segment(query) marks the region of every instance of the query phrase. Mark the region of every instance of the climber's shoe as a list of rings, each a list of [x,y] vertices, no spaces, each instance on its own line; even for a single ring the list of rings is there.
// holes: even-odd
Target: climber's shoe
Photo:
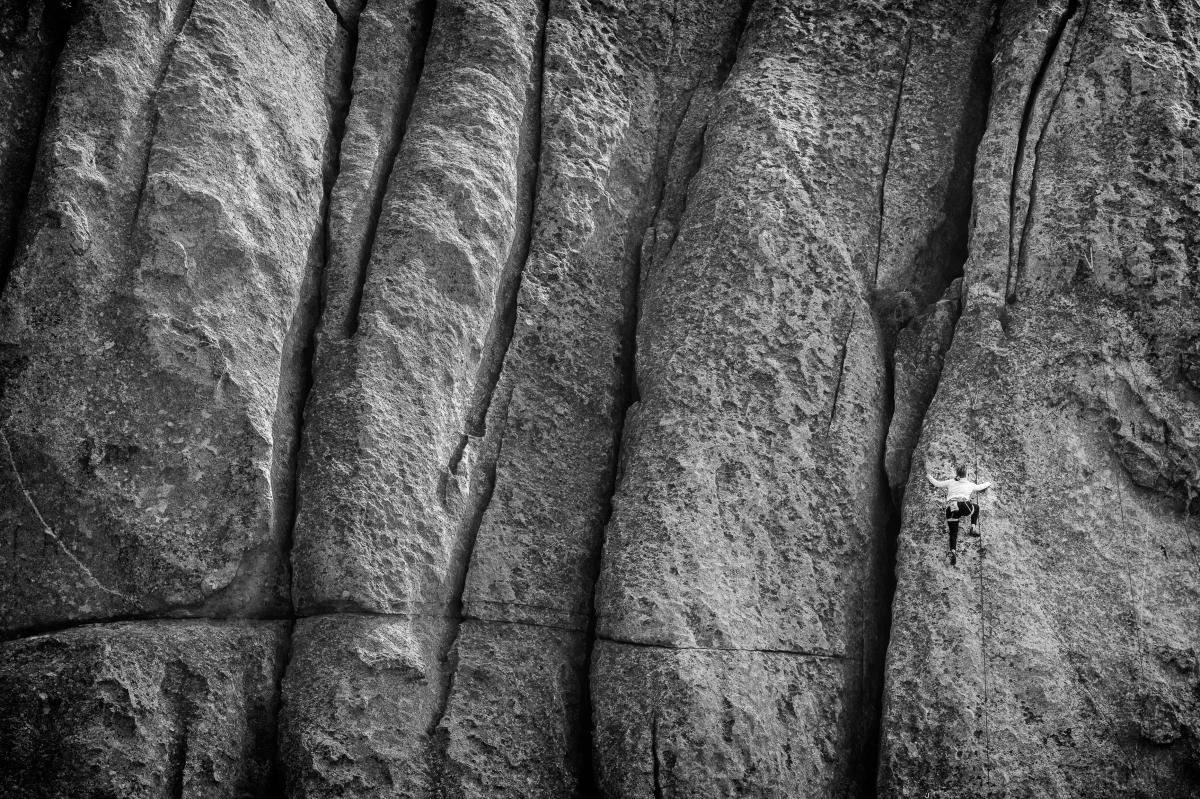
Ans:
[[[977,537],[980,536],[978,525],[971,525],[968,535]]]
[[[957,559],[957,555],[955,550],[949,550],[949,557],[950,565],[955,566]]]

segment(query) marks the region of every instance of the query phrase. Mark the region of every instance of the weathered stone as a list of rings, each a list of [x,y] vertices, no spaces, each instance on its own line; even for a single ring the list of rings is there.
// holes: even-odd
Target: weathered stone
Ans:
[[[1200,721],[1195,632],[1200,621],[1194,522],[1190,518],[1200,414],[1179,373],[1180,357],[1196,334],[1196,303],[1185,243],[1200,231],[1194,184],[1177,178],[1198,168],[1193,135],[1180,133],[1180,118],[1200,119],[1200,97],[1183,76],[1178,43],[1200,39],[1200,17],[1182,7],[1146,15],[1099,3],[1013,4],[1004,6],[989,124],[976,169],[976,220],[966,274],[966,303],[912,466],[900,543],[883,728],[881,794],[900,797],[1059,796],[1197,796],[1200,753],[1188,737]],[[952,570],[940,556],[946,546],[939,508],[919,486],[925,475],[965,461],[976,479],[996,481],[983,504],[983,549],[973,542]]]
[[[275,726],[287,638],[286,622],[158,621],[87,626],[0,643],[0,793],[13,799],[69,797],[225,797],[264,796],[277,789]]]
[[[955,325],[961,309],[961,280],[956,280],[947,291],[945,296],[926,312],[913,319],[898,333],[893,360],[893,412],[887,436],[885,469],[895,502],[899,504],[908,480],[913,449],[918,441],[924,416],[938,388],[942,374],[944,357],[951,344]],[[950,380],[971,381],[972,374],[947,375]]]
[[[595,743],[598,787],[605,797],[738,796],[775,797],[855,795],[853,785],[869,786],[870,775],[850,772],[845,751],[855,745],[856,720],[845,695],[855,692],[861,664],[857,661],[780,652],[669,649],[598,641],[592,688],[596,711]]]
[[[867,298],[878,227],[877,189],[903,56],[899,18],[867,19],[785,3],[755,3],[736,60],[708,123],[701,166],[690,186],[674,245],[643,274],[636,371],[640,399],[626,417],[621,478],[606,539],[598,596],[598,631],[600,638],[665,647],[772,651],[856,662],[853,680],[831,691],[813,675],[764,670],[753,687],[768,697],[796,691],[820,695],[827,714],[794,719],[787,736],[758,738],[750,721],[725,735],[731,748],[746,755],[743,775],[762,774],[761,791],[787,790],[773,779],[796,741],[842,741],[838,756],[814,762],[800,783],[815,790],[836,783],[865,752],[865,736],[868,682],[875,680],[862,659],[880,657],[875,626],[880,582],[875,576],[885,550],[885,502],[878,478],[885,428],[883,355]],[[719,766],[681,769],[680,795],[731,793]],[[596,688],[596,715],[624,713],[626,729],[655,729],[649,705],[632,700],[610,710]],[[719,705],[730,687],[708,671],[685,680],[697,703]],[[617,774],[628,767],[628,750],[598,745],[598,772]],[[690,721],[660,721],[660,737],[686,737]],[[609,795],[651,795],[647,789],[614,779]],[[609,685],[611,663],[600,659],[593,668],[593,683]]]
[[[333,609],[444,613],[465,568],[465,541],[487,477],[473,467],[478,450],[465,436],[477,375],[501,294],[521,260],[533,175],[527,127],[535,117],[542,10],[532,1],[507,6],[466,0],[438,4],[418,89],[383,204],[359,299],[352,293],[337,305],[326,305],[314,368],[315,385],[308,405],[293,558],[297,607],[305,612]]]
[[[309,268],[309,249],[320,220],[322,153],[328,129],[325,83],[337,22],[320,1],[292,0],[271,5],[110,0],[83,8],[71,29],[48,117],[22,245],[0,312],[0,435],[0,524],[8,541],[2,552],[0,624],[7,628],[133,613],[265,613],[286,604],[286,575],[280,558],[288,522],[290,430],[278,435],[277,415],[291,418],[293,318]]]
[[[52,72],[66,34],[69,9],[59,0],[4,0],[0,4],[0,144],[0,290],[6,282],[33,169],[42,121],[48,99]]]
[[[694,0],[397,0],[34,0],[0,5],[0,525],[0,629],[19,637],[0,646],[0,794],[18,796],[581,797],[778,796],[1200,796],[1200,535],[1192,518],[1200,491],[1200,311],[1197,300],[1200,13],[1190,4],[1101,0],[922,1]],[[923,480],[958,463],[997,486],[984,496],[983,541],[965,534],[956,567],[946,561],[941,499]],[[290,623],[266,618],[299,617],[279,697]]]
[[[443,619],[433,618],[344,614],[308,618],[297,621],[293,634],[292,654],[284,684],[280,731],[282,758],[290,797],[430,797],[433,781],[430,734],[440,712],[440,671],[444,665],[438,661],[445,626]]]
[[[468,620],[463,623],[456,643],[454,680],[438,733],[442,758],[439,786],[441,796],[499,799],[503,797],[559,799],[587,795],[590,788],[590,715],[586,690],[585,638],[583,633],[529,625]]]

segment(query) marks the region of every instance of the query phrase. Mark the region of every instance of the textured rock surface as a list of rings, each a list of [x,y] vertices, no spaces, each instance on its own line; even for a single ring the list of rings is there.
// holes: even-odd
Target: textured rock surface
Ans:
[[[677,0],[276,0],[0,1],[0,624],[0,794],[19,796],[569,797],[806,796],[1200,796],[1200,532],[1192,518],[1200,488],[1200,317],[1196,310],[1200,15],[1188,4],[1102,0]],[[949,566],[938,498],[923,478],[962,462],[998,487],[984,499],[984,532]]]
[[[260,613],[280,609],[287,596],[282,562],[287,491],[278,467],[290,458],[290,433],[275,435],[275,414],[288,415],[290,329],[308,267],[308,251],[319,223],[321,157],[327,130],[325,84],[336,24],[322,4],[300,0],[264,6],[204,2],[110,2],[84,6],[73,24],[60,62],[20,245],[0,314],[2,402],[0,409],[0,508],[6,539],[0,588],[8,598],[0,618],[5,628],[143,612]]]
[[[1005,8],[1001,27],[989,132],[981,148],[965,307],[913,465],[897,567],[897,595],[889,656],[881,785],[890,796],[1200,796],[1196,632],[1200,627],[1197,532],[1191,519],[1200,417],[1182,363],[1196,332],[1195,249],[1200,207],[1192,179],[1198,165],[1194,132],[1200,100],[1187,76],[1197,68],[1176,50],[1181,41],[1197,41],[1199,17],[1174,8],[1143,14],[1100,3]],[[937,558],[945,543],[920,484],[922,470],[944,470],[952,462],[966,462],[998,487],[984,504],[983,542],[951,571]],[[1010,195],[997,193],[993,177],[1018,158]],[[1024,109],[1031,121],[1023,128],[995,123]]]
[[[159,621],[94,625],[0,644],[0,793],[7,797],[130,796],[244,797],[268,795],[277,788],[275,729],[287,636],[286,622]]]

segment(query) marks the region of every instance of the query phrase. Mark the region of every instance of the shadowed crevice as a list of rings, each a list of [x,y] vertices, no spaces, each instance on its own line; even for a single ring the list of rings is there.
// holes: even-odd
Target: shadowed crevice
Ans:
[[[449,732],[441,725],[449,706],[458,667],[457,643],[464,617],[464,595],[477,538],[494,492],[513,387],[499,385],[518,314],[520,284],[532,242],[538,182],[540,174],[546,43],[550,0],[543,0],[537,18],[538,31],[533,50],[525,109],[518,138],[517,166],[519,179],[514,239],[498,280],[492,317],[459,442],[448,461],[446,475],[457,474],[470,441],[480,441],[479,464],[471,466],[469,493],[454,552],[448,567],[447,625],[439,645],[436,706],[426,732],[429,737],[432,780],[435,791],[442,791],[448,760]],[[442,492],[444,499],[448,488],[443,483]]]
[[[999,30],[1002,0],[993,3],[991,24],[974,54],[969,95],[966,99],[954,149],[954,161],[943,204],[943,223],[931,233],[915,260],[912,278],[914,294],[937,302],[964,272],[973,218],[974,186],[977,152],[986,128],[992,93],[992,62]],[[892,608],[897,587],[896,561],[903,516],[903,494],[892,492],[887,466],[888,436],[895,421],[897,335],[912,320],[880,317],[880,308],[874,302],[872,309],[884,354],[885,380],[884,439],[878,471],[885,505],[883,561],[876,576],[881,596],[875,621],[876,644],[873,651],[864,650],[864,686],[869,720],[856,767],[863,774],[878,774],[883,738],[883,706],[887,656],[892,624]],[[862,799],[873,799],[880,794],[878,780],[862,780]],[[966,296],[961,297],[953,318],[949,349]],[[930,404],[926,401],[918,411],[918,436]],[[907,453],[910,462],[917,441]],[[936,385],[930,393],[930,401],[936,392]],[[940,383],[941,373],[934,378]]]
[[[827,432],[831,430],[836,417],[837,407],[841,389],[846,362],[848,343],[853,331],[857,313],[857,308],[853,308],[850,319],[840,345],[837,375],[835,382],[827,427]]]
[[[595,640],[632,647],[665,651],[716,653],[745,653],[775,655],[782,655],[820,659],[855,661],[859,659],[841,653],[813,650],[768,648],[723,647],[677,646],[676,645],[641,642],[608,636],[596,636]]]
[[[361,305],[384,204],[391,178],[407,129],[409,118],[421,80],[425,63],[426,51],[432,32],[436,9],[436,0],[422,0],[417,16],[419,30],[406,73],[412,76],[408,85],[400,89],[404,96],[396,109],[383,149],[383,153],[373,172],[374,181],[371,187],[371,205],[367,223],[360,241],[356,242],[354,262],[357,267],[352,291],[345,317],[340,325],[343,338],[353,338],[359,329]],[[357,49],[357,25],[352,34]]]
[[[667,260],[678,236],[680,223],[686,212],[691,183],[703,164],[707,120],[733,70],[754,0],[742,0],[741,8],[732,28],[727,51],[715,74],[715,90],[705,113],[705,120],[692,141],[680,142],[680,134],[691,115],[698,85],[692,87],[663,154],[661,173],[647,228],[642,231],[627,282],[621,349],[622,376],[613,430],[609,482],[602,499],[603,512],[598,525],[588,571],[593,593],[588,608],[589,619],[584,639],[585,647],[581,678],[581,718],[578,724],[578,755],[582,761],[580,797],[588,799],[602,795],[597,777],[593,740],[594,712],[591,688],[591,674],[596,640],[605,640],[598,636],[597,593],[605,543],[605,532],[613,516],[614,499],[621,481],[625,432],[629,411],[641,398],[636,369],[643,269],[648,247],[653,247],[657,233],[656,226],[666,220],[669,234],[660,260]],[[680,198],[677,208],[665,207],[670,188]],[[678,175],[670,174],[677,154],[683,157]],[[679,152],[681,145],[689,148],[687,153]]]
[[[51,101],[55,92],[55,77],[73,18],[73,4],[68,0],[46,0],[38,29],[39,40],[45,44],[38,65],[31,67],[37,74],[36,84],[26,96],[25,101],[35,105],[37,122],[27,142],[21,142],[18,146],[24,145],[26,152],[20,156],[20,167],[9,172],[7,183],[0,190],[13,198],[11,214],[0,223],[0,296],[4,292],[14,264],[24,220],[30,200],[30,194]],[[0,47],[9,52],[16,52],[17,43],[0,40]],[[22,21],[24,30],[29,31],[30,23],[27,15]],[[14,119],[13,123],[20,130],[20,122]]]
[[[1071,20],[1079,9],[1081,0],[1068,0],[1067,6],[1047,41],[1039,68],[1034,77],[1024,108],[1017,138],[1017,148],[1012,170],[1009,198],[1009,228],[1008,273],[1006,278],[1005,295],[1007,303],[1015,303],[1017,287],[1014,273],[1017,265],[1013,242],[1017,224],[1017,198],[1022,168],[1024,162],[1030,128],[1043,85],[1056,57],[1061,40]]]
[[[1084,3],[1065,61],[1061,81],[1056,90],[1038,135],[1034,148],[1025,216],[1022,224],[1016,257],[1015,273],[1007,295],[1012,303],[1016,301],[1020,284],[1025,273],[1027,240],[1031,224],[1036,212],[1038,181],[1042,147],[1069,78],[1075,55],[1087,16],[1090,5]],[[1020,167],[1019,160],[1016,168]]]
[[[164,53],[147,102],[150,110],[150,120],[149,129],[144,140],[139,182],[130,228],[135,228],[140,217],[150,169],[150,164],[153,148],[161,118],[161,112],[158,101],[159,96],[174,59],[175,50],[184,28],[191,17],[195,0],[183,0],[177,9],[172,24],[172,33]]]
[[[899,125],[906,81],[911,59],[913,33],[910,27],[907,35],[904,50],[904,60],[902,65],[885,148],[877,199],[878,207],[878,221],[876,249],[872,282],[872,286],[877,285],[882,251],[883,232],[885,225],[885,194],[895,139]]]

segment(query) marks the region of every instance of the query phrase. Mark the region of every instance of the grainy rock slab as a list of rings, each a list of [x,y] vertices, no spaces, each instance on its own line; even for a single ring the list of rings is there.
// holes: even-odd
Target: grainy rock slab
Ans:
[[[589,795],[591,757],[584,633],[529,625],[468,620],[463,623],[455,646],[453,682],[438,737],[444,760],[440,765],[439,795],[482,799],[521,798],[561,799]]]
[[[57,0],[3,0],[0,4],[0,121],[0,194],[0,290],[6,282],[16,244],[17,233],[32,175],[42,122],[49,96],[52,73],[66,34],[69,9]]]
[[[845,752],[854,746],[852,730],[857,722],[845,695],[859,682],[859,662],[832,658],[816,658],[796,653],[706,650],[674,650],[601,641],[596,644],[592,689],[596,711],[594,736],[598,785],[603,797],[753,796],[779,797],[842,795],[866,775],[849,773]]]
[[[314,384],[307,410],[293,556],[295,604],[304,613],[343,609],[390,613],[427,612],[441,614],[458,593],[474,507],[487,491],[474,465],[480,449],[466,437],[482,359],[504,289],[518,264],[532,184],[527,127],[535,117],[543,11],[531,0],[508,5],[464,0],[438,3],[416,95],[386,192],[360,294],[325,309],[314,368]]]
[[[1006,3],[1000,32],[991,115],[976,171],[976,221],[965,279],[966,302],[913,463],[904,512],[885,699],[880,792],[895,797],[1072,796],[1200,796],[1199,704],[1196,630],[1200,628],[1199,531],[1193,517],[1200,418],[1184,364],[1197,332],[1194,265],[1187,255],[1199,226],[1194,184],[1179,177],[1197,170],[1196,137],[1180,133],[1180,119],[1199,119],[1200,99],[1176,48],[1200,42],[1200,18],[1181,6],[1145,15],[1104,3],[1056,4]],[[964,462],[997,487],[984,497],[982,550],[972,541],[954,570],[940,556],[946,546],[938,502],[919,486],[925,475]]]
[[[265,796],[278,789],[275,746],[276,719],[288,628],[285,622],[173,621],[117,623],[83,627],[0,643],[0,793],[13,799],[117,796],[134,798]]]
[[[445,620],[402,617],[343,614],[308,618],[296,621],[291,658],[284,683],[280,730],[281,752],[289,795],[303,799],[317,797],[430,797],[433,781],[430,734],[440,712],[439,652]]]
[[[0,626],[11,628],[132,613],[266,613],[286,606],[287,582],[281,557],[286,531],[290,429],[275,427],[279,413],[290,419],[292,329],[320,220],[322,158],[328,130],[326,76],[338,26],[329,10],[317,0],[290,0],[268,5],[110,0],[81,8],[64,51],[48,116],[22,244],[0,311],[0,526],[7,541],[0,554]]]
[[[961,311],[961,280],[956,280],[941,299],[921,315],[911,320],[897,335],[893,363],[893,412],[887,436],[885,469],[895,502],[899,505],[908,480],[913,451],[918,441],[925,415],[940,384],[945,356],[952,342],[955,324]],[[947,375],[948,380],[970,382],[973,375],[956,373]]]

